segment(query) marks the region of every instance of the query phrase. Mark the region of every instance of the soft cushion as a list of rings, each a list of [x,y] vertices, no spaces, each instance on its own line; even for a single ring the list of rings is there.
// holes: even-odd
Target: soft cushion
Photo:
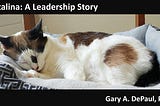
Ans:
[[[131,29],[132,30],[121,32],[117,32],[113,34],[116,34],[121,35],[130,36],[134,37],[139,40],[145,45],[145,37],[147,29],[149,25],[150,24],[144,24],[144,25]]]
[[[160,62],[160,29],[151,25],[149,25],[146,33],[145,40],[146,46],[153,51],[156,52],[158,58],[159,64]]]

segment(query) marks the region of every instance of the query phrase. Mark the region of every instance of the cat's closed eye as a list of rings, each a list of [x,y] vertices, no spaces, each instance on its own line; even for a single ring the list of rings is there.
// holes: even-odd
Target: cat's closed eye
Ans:
[[[37,63],[38,61],[37,62],[37,57],[32,55],[31,58],[31,59],[33,63]]]
[[[40,71],[37,69],[39,69],[37,57],[32,55],[30,57],[32,62],[32,66],[31,64],[32,69],[37,70],[35,71]]]

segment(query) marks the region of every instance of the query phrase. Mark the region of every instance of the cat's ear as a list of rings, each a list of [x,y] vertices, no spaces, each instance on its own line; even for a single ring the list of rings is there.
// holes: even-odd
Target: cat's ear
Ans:
[[[6,48],[13,47],[13,44],[11,42],[10,37],[6,36],[1,36],[0,34],[0,41],[2,45]]]
[[[29,35],[28,36],[29,40],[34,40],[40,37],[43,37],[42,22],[42,19],[40,19],[40,20],[36,25],[35,27],[30,30],[29,31]]]

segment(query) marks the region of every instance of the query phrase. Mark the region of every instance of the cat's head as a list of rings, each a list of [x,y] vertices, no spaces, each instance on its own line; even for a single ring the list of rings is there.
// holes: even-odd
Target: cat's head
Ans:
[[[15,60],[17,60],[19,55],[24,51],[24,50],[29,49],[33,50],[39,53],[43,52],[44,50],[45,45],[47,41],[47,37],[43,35],[42,24],[42,19],[41,19],[36,26],[29,30],[22,31],[18,32],[17,33],[10,36],[0,36],[0,41],[2,45],[3,51],[4,54],[10,57]]]
[[[16,62],[20,67],[21,65],[21,69],[22,68],[25,70],[33,69],[34,70],[39,71],[38,58],[37,58],[39,54],[36,52],[30,49],[28,49],[24,50],[21,54],[20,56],[19,54],[18,60]]]

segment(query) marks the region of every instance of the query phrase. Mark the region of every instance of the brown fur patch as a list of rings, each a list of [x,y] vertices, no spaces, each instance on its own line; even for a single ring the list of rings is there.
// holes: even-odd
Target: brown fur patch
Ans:
[[[29,40],[28,38],[29,34],[28,31],[25,31],[21,32],[15,35],[10,36],[9,39],[12,45],[13,45],[12,47],[4,48],[5,49],[4,53],[12,58],[16,60],[18,55],[24,50],[28,48],[31,49],[36,50],[38,52],[42,52],[44,49],[44,47],[47,41],[47,38],[46,37],[42,38],[38,38],[35,40]]]
[[[4,54],[16,60],[19,53],[20,55],[21,51],[25,49],[28,45],[27,36],[26,37],[26,32],[25,31],[20,33],[19,33],[15,35],[13,35],[9,37],[9,41],[12,45],[12,46],[5,48],[4,46],[5,51],[4,49]]]
[[[21,32],[19,35],[15,36],[16,35],[11,36],[11,41],[16,47],[21,48],[20,46],[22,46],[27,47],[30,42],[28,40],[27,35],[26,37],[27,33],[28,32],[23,31],[25,32]]]
[[[88,46],[93,40],[98,39],[102,39],[102,38],[110,36],[111,34],[100,32],[78,32],[74,33],[69,33],[65,35],[64,35],[60,38],[62,42],[66,43],[66,38],[64,37],[69,36],[74,43],[74,47],[77,48],[78,45],[82,44]]]
[[[123,43],[122,43],[120,44],[119,44],[106,51],[104,62],[109,66],[111,67],[114,66],[120,65],[125,63],[130,64],[135,63],[137,61],[138,57],[138,56],[135,50],[134,49],[134,48],[127,44]]]
[[[65,44],[66,42],[66,35],[62,35],[64,36],[60,36],[59,40],[63,43]]]

